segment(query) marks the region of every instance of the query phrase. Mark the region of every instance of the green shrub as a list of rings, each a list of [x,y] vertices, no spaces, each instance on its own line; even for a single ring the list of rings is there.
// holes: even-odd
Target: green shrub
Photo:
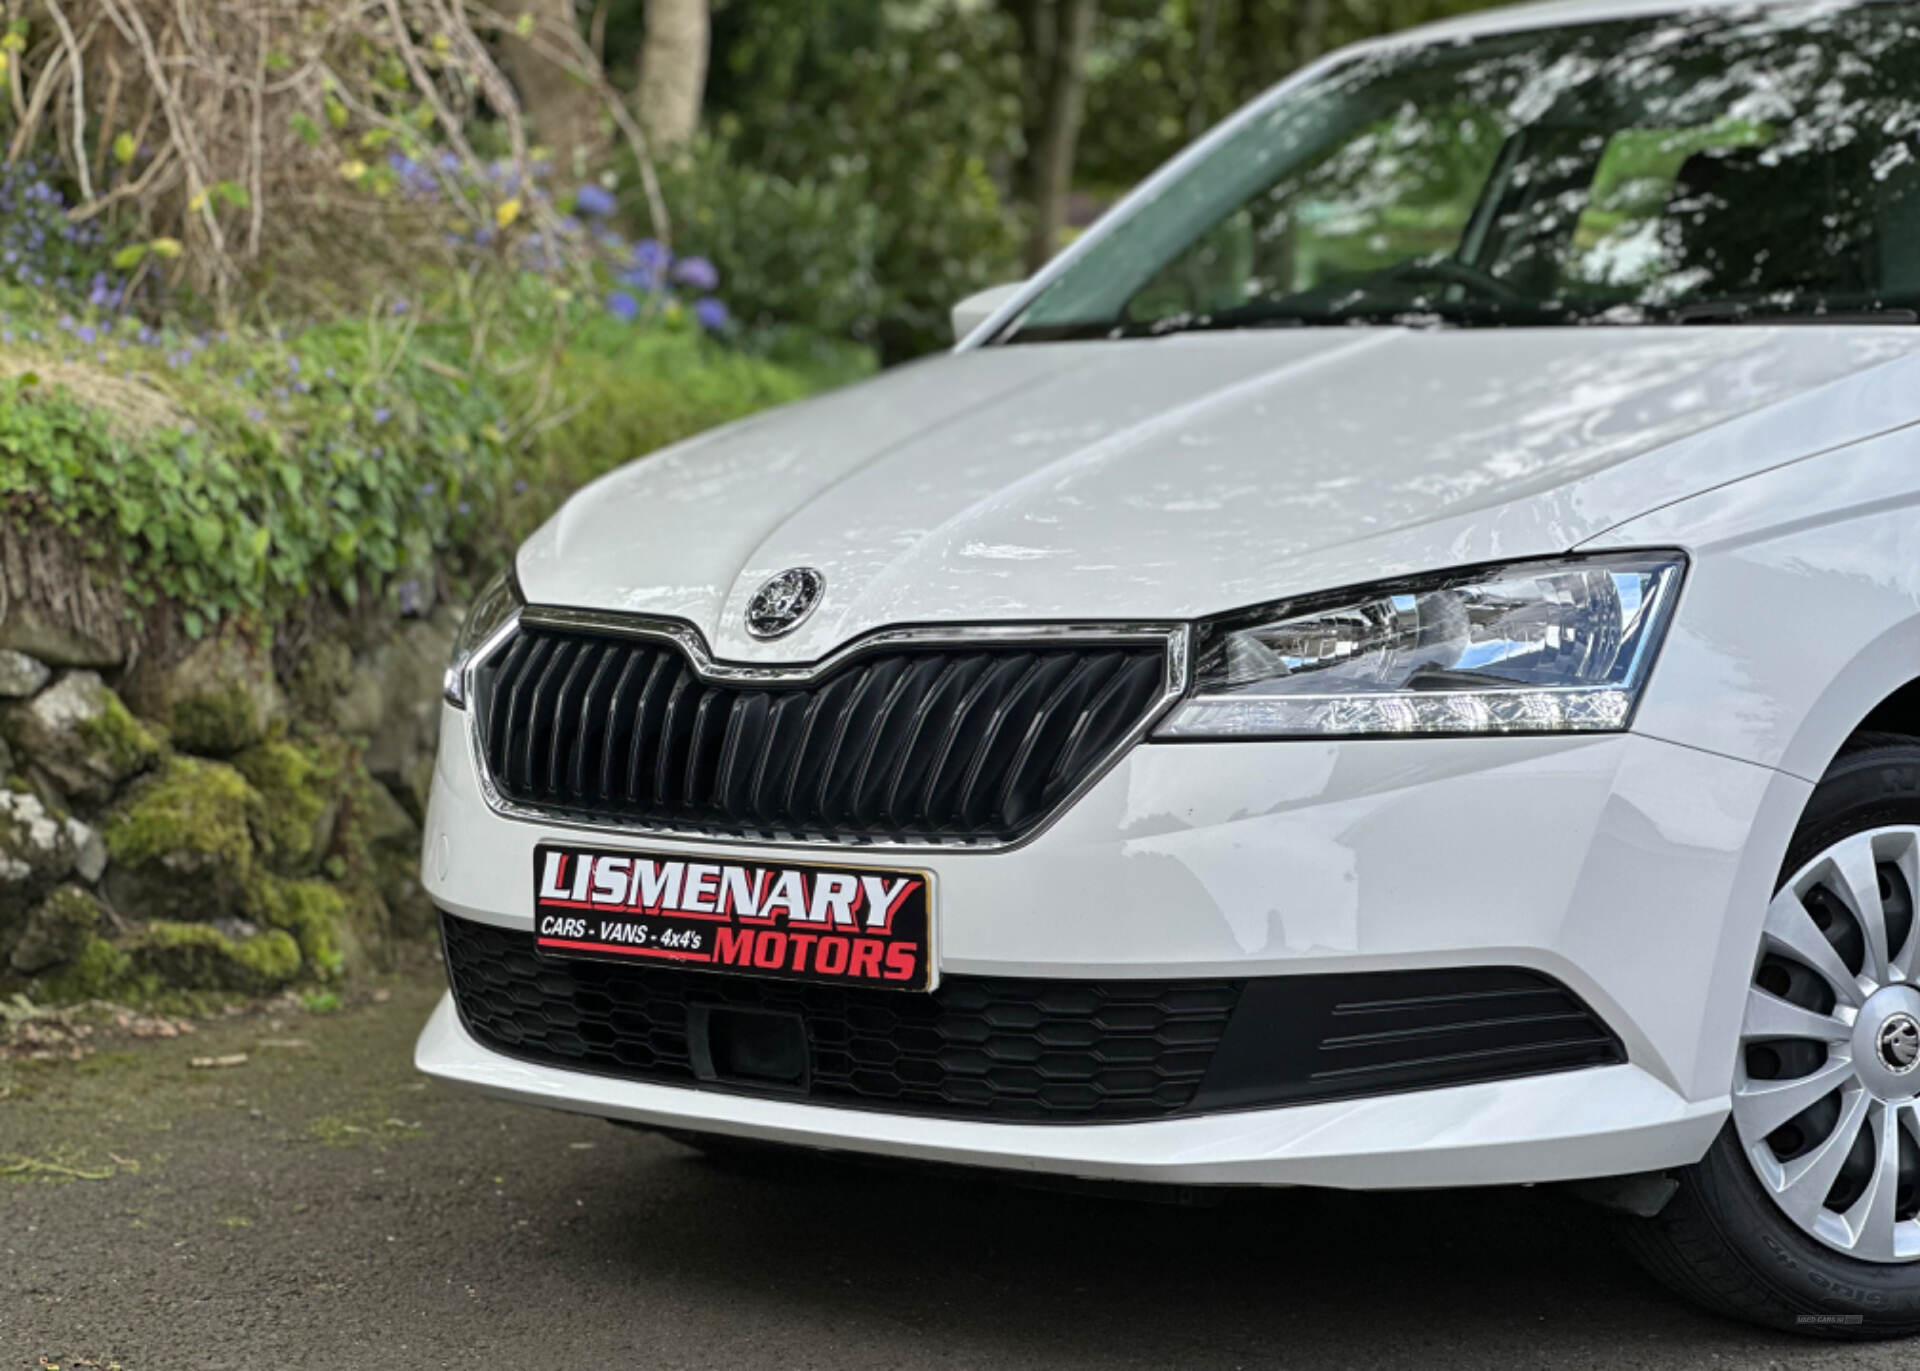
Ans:
[[[878,344],[889,361],[950,345],[949,308],[975,289],[1019,276],[1020,223],[1000,196],[991,171],[1012,160],[1020,142],[1019,66],[1010,27],[992,6],[935,0],[857,16],[839,4],[792,5],[773,18],[716,15],[716,25],[729,28],[725,66],[715,71],[707,109],[718,147],[698,151],[687,169],[667,177],[677,187],[674,248],[712,257],[736,316],[846,331]],[[823,264],[817,279],[806,274],[814,260]],[[861,268],[845,283],[834,277]]]
[[[314,324],[294,331],[195,335],[57,316],[45,302],[0,287],[0,523],[50,526],[69,534],[105,573],[120,577],[133,613],[176,606],[194,638],[236,613],[268,625],[312,595],[404,603],[408,584],[439,571],[459,587],[485,575],[575,487],[614,466],[705,429],[871,369],[871,354],[776,338],[784,360],[750,354],[709,337],[677,303],[635,323],[530,274],[476,298],[454,294],[361,321]]]
[[[129,320],[102,334],[82,321],[31,317],[12,326],[13,343],[0,356],[0,513],[70,532],[102,561],[118,562],[135,605],[180,604],[191,634],[236,611],[273,614],[317,591],[354,602],[428,561],[436,549],[483,542],[508,473],[503,412],[495,398],[413,340],[403,320],[317,325],[289,337],[153,334]]]
[[[798,321],[825,333],[870,337],[887,298],[875,272],[883,228],[863,175],[790,178],[733,160],[724,144],[704,140],[684,161],[663,171],[663,184],[676,224],[676,248],[713,260],[740,321],[755,331]]]

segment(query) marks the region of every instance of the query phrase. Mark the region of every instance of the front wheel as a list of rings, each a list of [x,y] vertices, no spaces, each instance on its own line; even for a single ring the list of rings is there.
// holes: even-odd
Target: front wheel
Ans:
[[[1679,1191],[1658,1217],[1629,1225],[1628,1243],[1658,1278],[1710,1308],[1749,1321],[1827,1337],[1866,1339],[1920,1334],[1920,986],[1917,982],[1916,894],[1920,892],[1920,744],[1892,735],[1868,735],[1849,747],[1816,789],[1794,839],[1756,951],[1734,1075],[1731,1119],[1703,1161],[1678,1173]]]

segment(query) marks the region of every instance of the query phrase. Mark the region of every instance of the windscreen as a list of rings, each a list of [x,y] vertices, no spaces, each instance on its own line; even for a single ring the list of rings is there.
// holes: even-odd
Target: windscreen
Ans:
[[[1009,341],[1127,337],[1193,330],[1428,321],[1474,327],[1814,320],[1920,322],[1920,4],[1727,9],[1382,50],[1358,56],[1309,85],[1283,94],[1095,245],[1043,293],[1003,337]]]

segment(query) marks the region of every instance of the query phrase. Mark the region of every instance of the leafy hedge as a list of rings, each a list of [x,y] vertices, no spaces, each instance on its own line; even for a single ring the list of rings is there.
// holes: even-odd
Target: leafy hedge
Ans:
[[[390,309],[363,321],[322,323],[291,332],[184,333],[58,314],[19,291],[0,299],[0,518],[62,529],[120,578],[133,606],[176,605],[194,637],[228,614],[270,621],[313,594],[332,594],[351,604],[382,594],[403,603],[420,578],[439,572],[457,583],[485,573],[574,486],[631,457],[764,406],[794,398],[863,364],[858,358],[802,369],[734,352],[668,312],[640,328],[609,314],[599,301],[568,301],[536,282],[515,289],[490,315],[483,363],[474,362],[474,320],[421,326],[410,311]]]

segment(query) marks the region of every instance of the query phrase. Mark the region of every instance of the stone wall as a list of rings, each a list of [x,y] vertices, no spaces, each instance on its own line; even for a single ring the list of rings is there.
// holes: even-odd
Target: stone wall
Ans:
[[[433,914],[416,882],[419,825],[432,768],[441,675],[460,616],[444,607],[366,642],[319,640],[277,674],[269,644],[231,629],[191,645],[168,662],[128,661],[100,637],[17,615],[0,624],[0,994],[22,991],[35,1000],[113,999],[140,1002],[192,994],[257,995],[295,984],[329,982],[388,957],[398,941],[430,934]]]

